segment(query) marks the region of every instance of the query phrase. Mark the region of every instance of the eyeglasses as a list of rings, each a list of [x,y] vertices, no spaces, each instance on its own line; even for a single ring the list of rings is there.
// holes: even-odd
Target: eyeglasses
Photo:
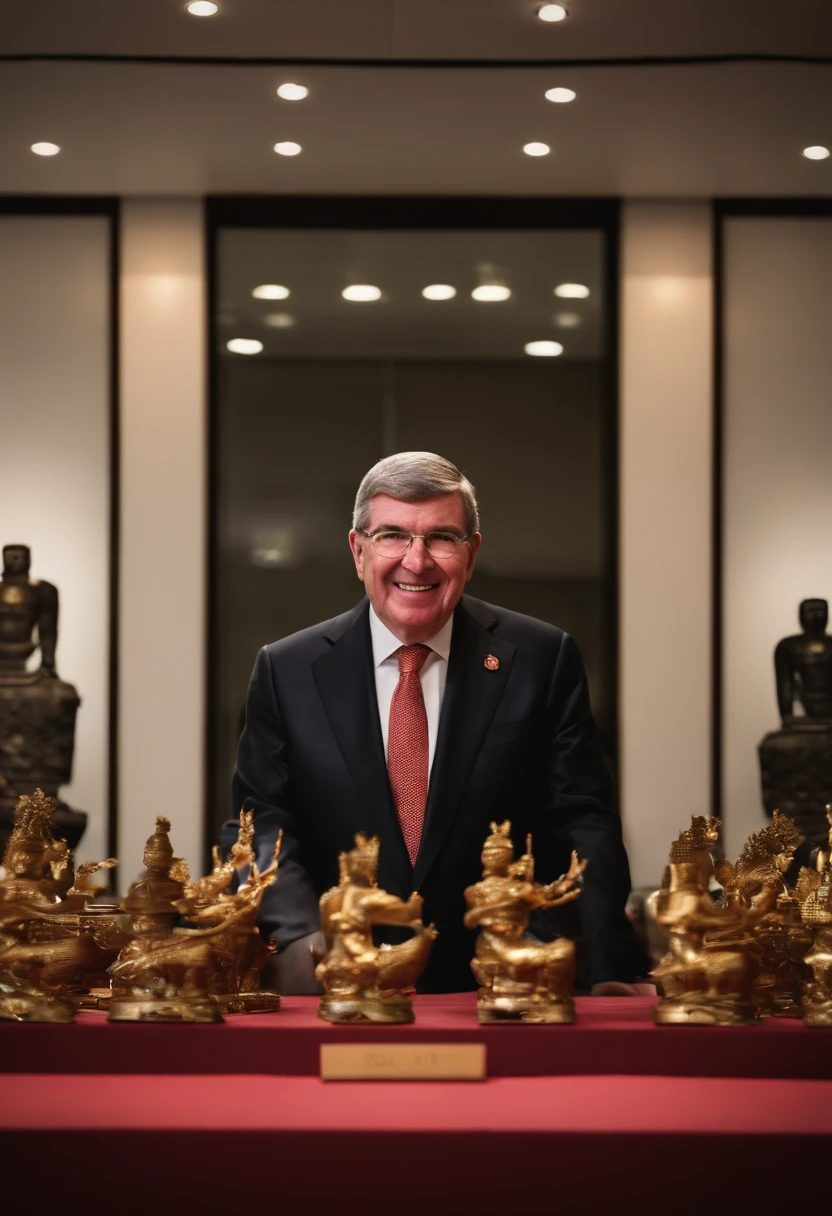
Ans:
[[[425,534],[409,534],[397,531],[383,530],[372,534],[360,529],[360,534],[371,540],[375,553],[382,558],[401,558],[406,554],[415,539],[421,539],[432,558],[445,559],[455,557],[461,545],[467,542],[470,537],[459,537],[452,533],[438,531]]]

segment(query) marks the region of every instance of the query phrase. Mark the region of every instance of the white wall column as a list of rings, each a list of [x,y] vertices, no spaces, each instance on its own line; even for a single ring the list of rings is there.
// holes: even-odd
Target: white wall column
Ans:
[[[119,795],[119,884],[123,891],[140,870],[143,845],[159,813],[171,819],[173,848],[197,873],[202,871],[204,792],[205,541],[206,531],[205,281],[202,202],[177,202],[126,200],[122,212],[120,382],[121,436]]]
[[[634,886],[655,885],[661,878],[670,842],[693,814],[710,814],[711,741],[712,293],[710,205],[706,204],[633,202],[624,204],[622,231],[622,323],[620,421],[620,709],[621,805]]]

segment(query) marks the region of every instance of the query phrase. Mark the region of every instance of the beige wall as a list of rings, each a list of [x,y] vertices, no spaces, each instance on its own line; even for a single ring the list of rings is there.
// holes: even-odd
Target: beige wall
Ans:
[[[765,732],[780,727],[771,655],[779,638],[799,632],[797,613],[799,600],[815,596],[832,600],[832,438],[830,317],[832,313],[832,219],[786,218],[733,218],[726,221],[724,238],[725,326],[724,394],[723,615],[723,793],[726,852],[734,857],[748,833],[764,825],[756,748]]]
[[[110,220],[101,216],[11,216],[0,218],[0,544],[23,543],[32,547],[33,575],[56,584],[61,596],[57,664],[58,675],[77,686],[82,702],[77,719],[73,779],[60,793],[70,805],[89,814],[88,828],[79,850],[80,860],[107,856],[109,722],[110,534]]]
[[[709,205],[629,202],[623,208],[622,251],[622,332],[620,402],[620,747],[622,812],[634,886],[652,885],[660,881],[670,842],[692,815],[710,812],[711,579],[712,297]]]
[[[203,862],[205,601],[205,282],[201,202],[174,203],[127,200],[122,212],[120,389],[121,393],[120,680],[119,746],[120,752],[119,847],[121,883],[129,882],[140,869],[143,844],[160,813],[173,821],[173,849],[198,872]]]

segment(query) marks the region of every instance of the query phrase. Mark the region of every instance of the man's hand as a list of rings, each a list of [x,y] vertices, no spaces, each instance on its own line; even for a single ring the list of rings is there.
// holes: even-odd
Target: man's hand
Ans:
[[[616,981],[607,981],[592,985],[591,996],[657,996],[657,991],[655,984],[648,982],[640,982],[628,983]]]
[[[317,963],[326,953],[326,942],[322,932],[318,931],[296,940],[278,954],[275,960],[279,990],[283,995],[317,995],[322,993],[323,989],[314,976]]]

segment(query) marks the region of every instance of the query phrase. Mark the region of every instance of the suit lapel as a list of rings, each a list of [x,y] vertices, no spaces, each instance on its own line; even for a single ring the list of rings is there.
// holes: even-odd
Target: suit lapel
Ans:
[[[419,888],[440,852],[453,823],[460,800],[475,760],[503,693],[516,648],[492,634],[496,619],[480,602],[464,597],[455,612],[447,679],[440,718],[436,750],[431,773],[423,833],[414,873],[414,888]],[[499,666],[495,671],[485,666],[485,658],[490,655],[497,659]]]
[[[383,842],[380,857],[381,873],[386,869],[394,875],[399,889],[405,892],[412,890],[412,871],[389,785],[378,712],[369,621],[369,603],[365,600],[351,613],[336,619],[328,636],[331,649],[312,663],[313,676],[335,739],[357,790],[365,818],[356,830],[378,833]]]

